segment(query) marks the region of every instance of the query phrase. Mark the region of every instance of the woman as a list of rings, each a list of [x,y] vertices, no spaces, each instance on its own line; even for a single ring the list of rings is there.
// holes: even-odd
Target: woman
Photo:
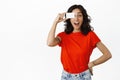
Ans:
[[[103,63],[110,59],[112,56],[110,52],[107,47],[103,44],[99,38],[92,29],[90,25],[90,20],[86,11],[82,5],[73,5],[68,9],[67,13],[68,12],[74,13],[74,18],[64,19],[65,13],[60,13],[56,18],[48,35],[47,44],[47,45],[52,47],[58,45],[61,47],[61,62],[63,66],[63,70],[61,80],[91,80],[92,70],[93,67],[95,66]],[[96,47],[100,50],[103,55],[96,59],[90,62],[89,63],[90,55],[91,55],[94,48],[96,48]],[[55,36],[55,33],[58,22],[59,23],[61,22],[64,21],[66,26],[64,31],[62,32],[61,32]]]

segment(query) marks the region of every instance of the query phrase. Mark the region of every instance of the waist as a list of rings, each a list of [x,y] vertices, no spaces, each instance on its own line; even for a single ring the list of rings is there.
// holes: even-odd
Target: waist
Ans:
[[[88,68],[87,70],[84,71],[79,73],[70,73],[64,70],[63,71],[64,74],[66,75],[75,77],[82,76],[85,74],[89,74],[90,76],[90,72]]]
[[[64,70],[70,73],[80,73],[88,69],[88,65],[84,66],[79,66],[81,67],[77,66],[78,67],[74,66],[66,66],[65,65]]]

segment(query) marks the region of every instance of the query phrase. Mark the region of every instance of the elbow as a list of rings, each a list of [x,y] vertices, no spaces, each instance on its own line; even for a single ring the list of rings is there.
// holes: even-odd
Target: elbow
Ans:
[[[51,47],[55,47],[54,46],[52,43],[47,42],[47,46]]]
[[[110,52],[109,59],[112,58],[112,54]]]
[[[49,40],[48,39],[47,44],[49,47],[53,47],[57,45],[59,43],[57,41],[53,40]]]
[[[47,46],[51,47],[52,45],[50,41],[47,41]]]
[[[52,47],[54,46],[50,44],[46,44],[48,45],[47,46]]]
[[[47,46],[51,47],[52,45],[51,44],[47,42]]]
[[[107,56],[108,59],[111,59],[112,58],[112,54],[110,52]]]

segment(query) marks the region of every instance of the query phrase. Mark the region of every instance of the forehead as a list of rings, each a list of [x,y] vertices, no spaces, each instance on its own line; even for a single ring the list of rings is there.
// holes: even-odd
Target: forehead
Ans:
[[[75,9],[71,12],[76,13],[82,13],[80,9]]]

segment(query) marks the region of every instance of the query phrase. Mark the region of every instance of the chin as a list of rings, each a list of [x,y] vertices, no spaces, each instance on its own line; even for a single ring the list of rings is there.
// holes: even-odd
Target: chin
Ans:
[[[80,26],[74,26],[74,29],[79,30],[80,28]]]

